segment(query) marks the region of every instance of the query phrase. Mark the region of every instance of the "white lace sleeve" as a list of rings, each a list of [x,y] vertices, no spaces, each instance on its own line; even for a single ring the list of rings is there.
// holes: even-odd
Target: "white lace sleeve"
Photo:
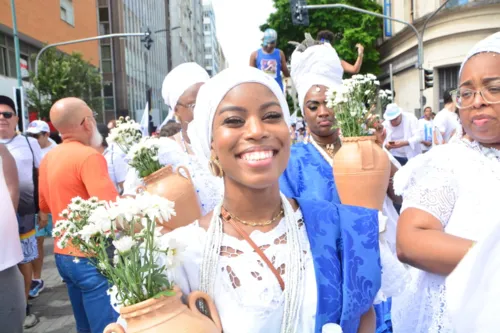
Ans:
[[[445,146],[439,146],[424,155],[420,155],[412,160],[395,174],[394,181],[394,187],[396,194],[403,196],[403,204],[402,211],[410,207],[419,209],[428,212],[438,219],[445,227],[452,213],[457,197],[458,189],[457,180],[450,156],[453,152]]]

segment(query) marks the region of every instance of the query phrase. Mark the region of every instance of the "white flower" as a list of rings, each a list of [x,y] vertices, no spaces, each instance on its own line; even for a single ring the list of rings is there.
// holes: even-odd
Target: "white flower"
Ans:
[[[118,252],[124,254],[122,253],[126,253],[132,249],[136,244],[135,240],[130,236],[124,236],[118,240],[114,240],[112,243],[115,247]]]
[[[379,86],[380,85],[380,81],[376,80],[374,82],[375,85]]]
[[[90,238],[93,236],[99,235],[100,234],[100,230],[99,229],[95,224],[91,223],[90,223],[86,225],[78,232],[78,234],[82,239],[85,242],[89,242]]]
[[[90,224],[91,223],[95,224],[98,229],[103,233],[107,233],[107,232],[111,231],[112,226],[112,222],[110,217],[106,208],[102,206],[99,206],[92,212],[88,220]]]
[[[78,257],[75,257],[73,260],[74,263],[77,264],[81,261],[80,260]]]

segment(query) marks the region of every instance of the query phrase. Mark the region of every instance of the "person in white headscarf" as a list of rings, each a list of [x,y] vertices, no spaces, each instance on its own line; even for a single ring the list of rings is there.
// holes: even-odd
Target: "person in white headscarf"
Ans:
[[[207,163],[200,163],[200,161],[194,154],[191,148],[189,136],[187,132],[188,125],[193,119],[193,111],[196,104],[196,98],[201,87],[209,80],[209,76],[205,69],[195,63],[184,63],[173,69],[164,79],[162,90],[162,95],[166,104],[171,110],[170,116],[174,114],[181,126],[181,131],[172,137],[173,140],[163,140],[159,153],[159,162],[163,165],[171,165],[175,168],[179,166],[185,166],[189,170],[199,201],[203,215],[211,211],[222,195],[222,184],[220,180],[210,174]],[[137,172],[134,168],[129,168],[124,184],[124,195],[135,195],[138,187],[144,185]],[[164,122],[168,122],[168,117]]]
[[[496,33],[480,42],[473,48],[464,61],[461,68],[458,88],[451,94],[460,112],[460,119],[466,135],[455,142],[435,147],[429,152],[413,159],[395,175],[394,183],[395,191],[404,196],[402,213],[398,222],[397,241],[398,256],[404,262],[412,266],[411,272],[413,279],[405,293],[393,301],[393,323],[395,332],[426,332],[435,333],[468,332],[498,332],[498,326],[479,326],[479,320],[488,320],[493,323],[490,310],[483,306],[491,305],[492,298],[470,313],[471,306],[482,302],[481,297],[492,285],[483,283],[485,277],[486,267],[481,267],[471,275],[470,285],[448,290],[444,281],[477,242],[491,235],[491,230],[500,223],[500,208],[496,194],[500,185],[500,33]],[[494,279],[493,273],[489,278]]]
[[[291,145],[289,133],[290,117],[286,100],[275,80],[259,70],[251,67],[226,69],[207,82],[200,90],[193,120],[187,128],[193,150],[210,164],[213,173],[224,180],[224,195],[211,214],[188,226],[177,229],[163,236],[165,241],[173,239],[185,247],[180,265],[174,273],[176,283],[185,294],[195,290],[207,292],[215,302],[225,333],[301,332],[306,333],[319,332],[326,323],[339,323],[345,333],[374,332],[373,299],[380,285],[380,272],[377,236],[378,224],[376,211],[355,207],[351,207],[304,199],[290,200],[280,194],[279,177],[287,165]]]
[[[343,71],[341,62],[334,48],[329,44],[319,44],[306,33],[306,39],[302,44],[298,44],[296,51],[292,54],[291,63],[291,76],[298,93],[299,103],[305,120],[310,131],[310,136],[308,142],[293,145],[288,166],[280,180],[281,189],[287,196],[311,198],[324,200],[337,204],[341,203],[336,187],[332,165],[334,156],[341,147],[341,141],[338,130],[334,128],[336,122],[334,110],[327,106],[326,93],[328,89],[336,88],[342,85],[342,79]],[[380,248],[383,270],[382,287],[376,301],[375,310],[377,314],[377,332],[390,332],[391,327],[390,318],[390,297],[397,295],[403,290],[407,279],[405,268],[398,261],[393,250],[395,246],[396,222],[399,217],[390,198],[387,195],[382,212],[385,216],[380,225],[380,231],[385,233],[380,238]]]

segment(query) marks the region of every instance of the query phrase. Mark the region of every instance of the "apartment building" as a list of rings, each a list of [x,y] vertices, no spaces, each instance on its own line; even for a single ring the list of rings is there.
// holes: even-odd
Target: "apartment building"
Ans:
[[[211,0],[205,0],[203,4],[203,20],[204,42],[204,66],[208,73],[212,76],[224,69],[224,63],[225,61],[220,43],[218,42],[216,30],[215,16]]]

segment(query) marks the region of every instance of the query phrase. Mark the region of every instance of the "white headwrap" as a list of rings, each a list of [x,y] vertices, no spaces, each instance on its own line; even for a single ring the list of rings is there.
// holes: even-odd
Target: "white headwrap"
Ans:
[[[210,158],[211,153],[212,127],[217,107],[229,91],[236,86],[245,83],[259,83],[269,88],[277,98],[281,106],[287,126],[290,126],[290,115],[288,105],[285,97],[280,87],[274,79],[260,70],[250,67],[235,67],[226,69],[215,76],[202,86],[198,94],[194,111],[194,118],[188,127],[188,136],[191,142],[191,146],[196,155],[200,158],[205,157],[207,162]]]
[[[162,87],[162,96],[166,105],[168,105],[170,109],[168,116],[160,126],[160,130],[171,118],[172,120],[174,113],[174,109],[177,104],[178,100],[186,90],[195,84],[200,83],[205,83],[210,78],[206,70],[196,63],[191,62],[189,63],[184,63],[176,67],[165,76]]]
[[[461,76],[465,63],[471,58],[479,53],[483,53],[487,52],[496,53],[500,54],[500,32],[497,32],[480,41],[470,50],[462,64],[460,70],[460,76]]]
[[[336,87],[342,84],[343,70],[340,60],[334,48],[329,44],[310,46],[304,52],[296,51],[292,54],[291,61],[291,76],[298,94],[299,104],[302,111],[303,109],[305,96],[310,88],[315,85],[323,85],[329,87]]]

